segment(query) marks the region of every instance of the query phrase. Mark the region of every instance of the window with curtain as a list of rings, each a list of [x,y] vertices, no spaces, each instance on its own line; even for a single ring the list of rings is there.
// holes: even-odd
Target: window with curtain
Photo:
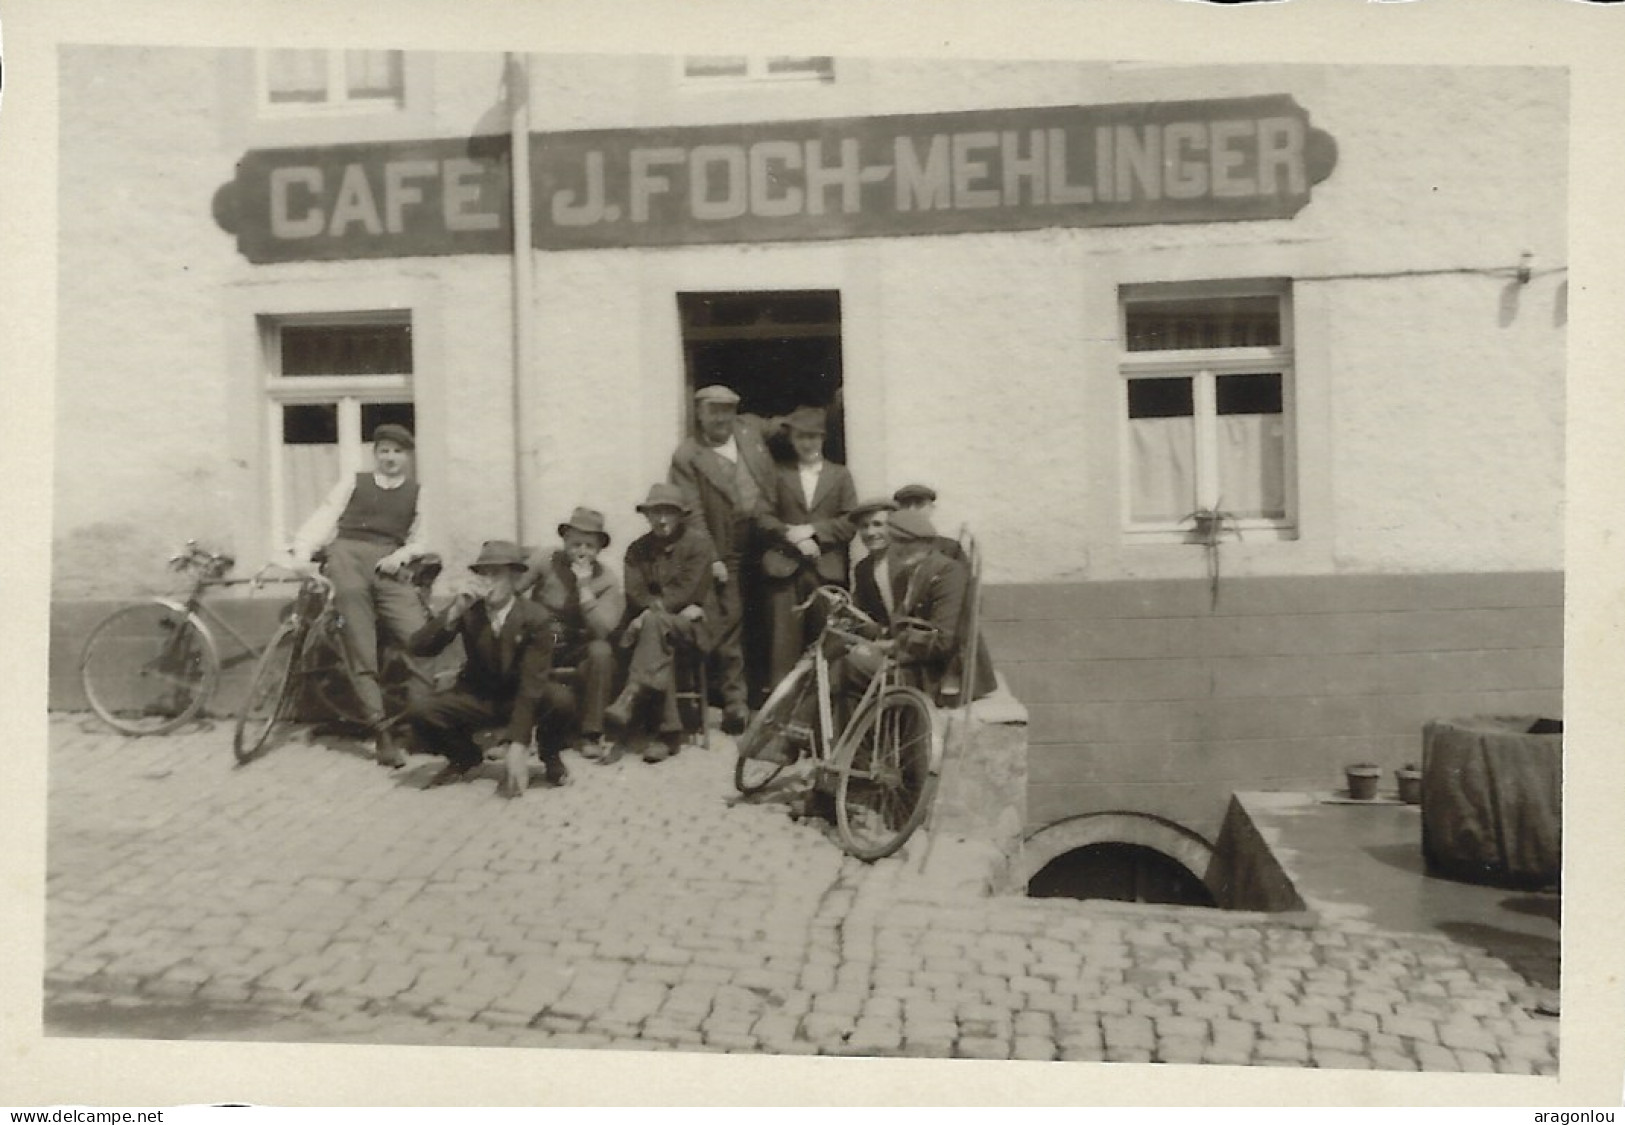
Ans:
[[[833,58],[828,56],[718,56],[688,56],[683,59],[682,73],[685,80],[694,82],[780,80],[834,81]]]
[[[261,318],[260,329],[267,362],[266,391],[270,430],[268,478],[272,543],[284,544],[341,476],[364,470],[371,462],[370,434],[381,424],[392,421],[416,431],[412,391],[414,368],[410,317],[396,313],[360,312],[335,316]]]
[[[355,112],[397,109],[405,104],[403,51],[375,50],[276,49],[261,52],[262,108],[271,113]]]
[[[1221,509],[1245,526],[1294,529],[1291,426],[1292,366],[1289,291],[1283,282],[1255,288],[1134,286],[1122,291],[1122,359],[1125,413],[1126,516],[1129,530],[1162,531],[1175,530],[1196,509]]]

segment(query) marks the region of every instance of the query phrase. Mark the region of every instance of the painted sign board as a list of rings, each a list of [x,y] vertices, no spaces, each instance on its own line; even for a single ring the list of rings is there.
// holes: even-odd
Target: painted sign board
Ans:
[[[1096,106],[1065,106],[874,117],[536,134],[532,142],[533,243],[547,250],[879,237],[1072,227],[1283,219],[1295,216],[1336,164],[1336,145],[1288,95]],[[508,251],[508,169],[502,137],[248,152],[215,210],[251,262]]]

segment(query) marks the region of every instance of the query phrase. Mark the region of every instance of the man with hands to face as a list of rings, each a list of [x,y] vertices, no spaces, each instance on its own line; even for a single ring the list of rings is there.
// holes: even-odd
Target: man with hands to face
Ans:
[[[546,716],[570,706],[559,694],[568,690],[549,681],[555,639],[547,611],[535,602],[515,596],[527,564],[522,550],[511,541],[487,541],[447,607],[435,615],[410,639],[414,655],[433,656],[461,637],[466,661],[453,686],[411,706],[403,720],[414,728],[421,746],[448,758],[448,764],[429,784],[433,787],[462,780],[483,761],[483,753],[473,737],[477,731],[499,726],[505,773],[498,792],[507,797],[520,797],[527,787],[531,739]],[[559,747],[543,743],[542,758],[547,781],[557,785],[568,784],[568,773],[559,757]]]

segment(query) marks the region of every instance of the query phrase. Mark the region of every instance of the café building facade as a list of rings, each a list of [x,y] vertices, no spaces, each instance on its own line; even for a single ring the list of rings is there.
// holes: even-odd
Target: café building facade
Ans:
[[[986,555],[986,624],[1005,682],[1029,715],[1025,822],[1035,863],[1085,844],[1116,841],[1171,854],[1212,844],[1231,789],[1332,787],[1348,760],[1413,760],[1424,720],[1461,713],[1552,713],[1560,709],[1567,109],[1562,72],[1510,68],[1167,67],[1141,64],[820,58],[685,58],[80,47],[61,51],[59,371],[56,384],[53,664],[59,671],[96,607],[157,583],[164,554],[189,536],[232,550],[248,569],[283,543],[339,473],[366,464],[366,434],[386,420],[415,428],[432,541],[453,562],[494,536],[542,544],[577,503],[604,509],[618,550],[642,530],[633,505],[664,472],[698,386],[722,381],[763,414],[809,402],[831,408],[830,450],[869,495],[921,480],[938,489],[941,530],[973,529]]]

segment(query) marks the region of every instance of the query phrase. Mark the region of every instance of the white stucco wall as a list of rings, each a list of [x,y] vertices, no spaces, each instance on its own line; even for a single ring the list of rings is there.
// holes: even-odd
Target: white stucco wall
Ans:
[[[1566,85],[1561,73],[1525,70],[1116,67],[1065,63],[839,62],[836,83],[705,90],[682,86],[670,59],[534,59],[535,131],[1291,93],[1338,145],[1337,167],[1294,220],[753,245],[534,254],[533,369],[522,391],[526,538],[542,541],[577,502],[605,508],[619,548],[643,526],[631,507],[659,475],[682,428],[682,357],[675,294],[683,290],[840,289],[850,462],[863,494],[921,478],[939,487],[944,530],[969,522],[987,544],[989,577],[1003,582],[1199,576],[1201,553],[1186,545],[1126,543],[1121,523],[1117,290],[1121,284],[1218,278],[1295,278],[1298,539],[1225,543],[1227,574],[1289,574],[1558,569],[1562,562],[1563,273],[1539,273],[1527,284],[1451,270],[1515,266],[1527,250],[1537,272],[1565,264]],[[263,419],[253,315],[319,300],[325,308],[379,308],[380,295],[413,308],[422,457],[439,543],[455,560],[489,536],[515,533],[511,264],[501,255],[250,266],[209,216],[209,200],[247,148],[463,134],[493,123],[501,60],[477,55],[413,57],[408,111],[389,120],[266,124],[244,110],[253,72],[250,53],[76,48],[63,53],[61,366],[57,386],[56,577],[59,597],[110,592],[190,534],[214,539],[246,556],[265,551]],[[127,114],[143,98],[169,112]]]

